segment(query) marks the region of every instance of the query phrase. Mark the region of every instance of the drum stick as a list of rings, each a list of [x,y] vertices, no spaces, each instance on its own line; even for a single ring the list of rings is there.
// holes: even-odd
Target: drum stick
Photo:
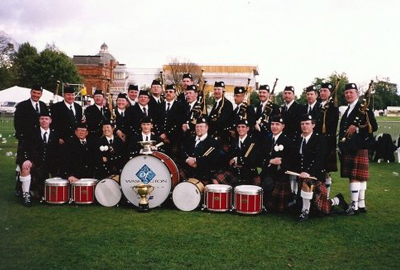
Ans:
[[[164,145],[164,142],[161,142],[155,145],[156,148],[157,146],[157,148]]]
[[[203,157],[208,156],[215,148],[214,147],[210,147],[203,155]]]
[[[285,174],[296,176],[300,177],[300,174],[295,172],[290,171],[286,171]],[[309,178],[308,176],[308,179],[317,180],[319,180],[315,177],[310,176]]]
[[[243,157],[247,158],[252,150],[255,144],[256,143],[251,143],[250,147],[249,148],[245,154],[245,156]]]

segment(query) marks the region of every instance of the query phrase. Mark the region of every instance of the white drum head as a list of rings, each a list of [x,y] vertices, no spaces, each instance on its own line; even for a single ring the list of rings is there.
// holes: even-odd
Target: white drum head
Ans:
[[[122,191],[128,201],[137,206],[139,205],[140,197],[132,188],[135,186],[142,184],[148,184],[154,186],[154,190],[148,196],[149,208],[154,208],[161,205],[168,197],[171,189],[171,175],[166,165],[159,159],[151,155],[141,155],[133,158],[126,164],[122,171],[120,180]]]
[[[48,186],[67,186],[69,182],[68,180],[60,178],[61,177],[57,177],[53,178],[50,178],[45,180],[45,184]]]
[[[98,181],[96,180],[98,179],[87,178],[83,178],[77,181],[72,184],[74,186],[92,186],[96,185]]]
[[[175,187],[172,194],[173,200],[174,203],[177,208],[183,211],[190,211],[194,210],[199,206],[201,199],[201,194],[197,186],[189,182],[182,182]]]
[[[256,195],[262,192],[262,188],[258,186],[252,185],[242,185],[235,187],[235,193],[239,194],[250,195]]]
[[[95,191],[95,196],[97,201],[102,205],[106,207],[112,207],[118,204],[121,199],[122,195],[119,184],[115,181],[111,179],[104,179],[99,182],[96,186]]]
[[[220,184],[210,184],[205,186],[205,191],[214,192],[220,193],[229,192],[233,189],[232,188],[230,185]]]

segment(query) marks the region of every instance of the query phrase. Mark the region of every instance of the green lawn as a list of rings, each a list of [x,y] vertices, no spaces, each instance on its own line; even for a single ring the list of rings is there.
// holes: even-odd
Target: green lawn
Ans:
[[[293,215],[265,214],[255,216],[242,216],[231,213],[183,212],[177,210],[172,206],[153,210],[148,213],[139,213],[133,208],[126,206],[107,208],[96,205],[81,206],[71,205],[56,206],[36,203],[32,208],[25,208],[13,194],[14,180],[15,157],[5,155],[9,151],[15,152],[16,141],[4,133],[8,143],[0,143],[0,167],[0,269],[185,269],[385,269],[399,269],[400,261],[400,211],[398,200],[400,192],[400,164],[371,164],[371,180],[368,185],[367,196],[368,213],[351,217],[342,216],[319,218],[315,218],[303,223],[298,223]],[[349,199],[348,181],[340,178],[335,173],[332,193],[342,192]]]

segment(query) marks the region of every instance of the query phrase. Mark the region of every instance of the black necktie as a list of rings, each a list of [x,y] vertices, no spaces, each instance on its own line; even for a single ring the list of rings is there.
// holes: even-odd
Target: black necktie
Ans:
[[[170,109],[170,103],[167,103],[167,108],[166,112],[168,112]]]
[[[70,105],[70,112],[71,112],[73,116],[75,116],[74,112],[72,108],[72,105]]]
[[[347,118],[349,110],[350,110],[350,106],[349,104],[343,116]]]
[[[86,145],[86,141],[81,141],[82,146],[85,146]]]
[[[308,114],[310,114],[312,109],[310,104],[308,107]]]
[[[111,138],[109,141],[110,146],[111,145],[113,144],[113,140]]]
[[[37,102],[35,108],[36,106],[36,112],[39,113],[40,113],[38,104]]]
[[[211,110],[213,111],[217,109],[219,104],[219,102],[216,102],[214,105],[213,109]]]
[[[104,110],[102,106],[100,110],[102,115],[104,116]]]
[[[275,138],[273,136],[272,144],[273,142],[273,146],[275,146],[276,142]]]
[[[124,112],[121,112],[120,116],[121,114],[121,117],[124,117]]]
[[[288,111],[288,107],[285,103],[284,110],[284,112],[287,112]]]
[[[239,148],[242,149],[243,147],[243,142],[241,141],[239,141]]]
[[[147,134],[145,140],[145,141],[149,141],[149,138]]]
[[[47,143],[47,132],[44,132],[43,139],[43,141],[46,145]]]
[[[145,107],[143,107],[143,112],[146,117],[147,115],[147,111]]]
[[[306,140],[304,137],[301,145],[300,154],[303,154],[304,152],[304,150],[306,146]]]

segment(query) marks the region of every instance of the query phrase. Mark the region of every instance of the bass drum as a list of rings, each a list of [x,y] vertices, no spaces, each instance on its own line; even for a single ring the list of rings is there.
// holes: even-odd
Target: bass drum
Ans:
[[[202,195],[204,191],[204,186],[201,181],[194,178],[189,178],[188,181],[183,182],[178,184],[174,190],[172,194],[174,204],[179,210],[186,211],[192,211],[196,209],[200,204]]]
[[[160,159],[167,167],[170,172],[171,176],[172,183],[172,187],[175,187],[180,181],[179,169],[178,168],[176,164],[169,156],[164,153],[156,151],[155,151],[151,154],[154,156]]]
[[[149,208],[154,208],[159,206],[168,198],[172,185],[171,173],[167,165],[157,156],[152,154],[148,155],[140,155],[133,158],[125,165],[121,173],[120,182],[123,194],[129,202],[136,206],[139,206],[140,197],[133,189],[133,187],[142,184],[148,184],[154,186],[154,191],[148,195]]]
[[[100,181],[96,186],[95,193],[95,197],[98,203],[106,207],[113,207],[117,205],[120,201],[122,196],[121,188],[117,181],[119,181],[119,177],[117,178],[113,176],[110,176],[110,178],[107,178]]]

